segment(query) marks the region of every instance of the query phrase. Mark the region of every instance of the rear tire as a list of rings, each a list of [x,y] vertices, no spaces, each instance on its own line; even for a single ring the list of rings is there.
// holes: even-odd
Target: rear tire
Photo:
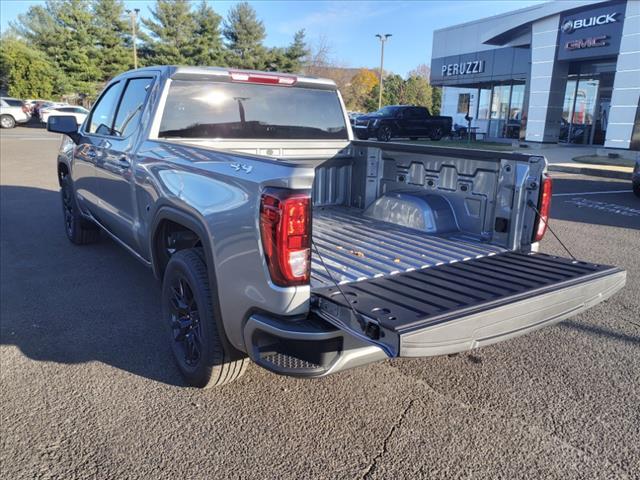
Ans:
[[[440,127],[434,127],[431,132],[430,139],[434,141],[438,141],[442,139],[443,135],[442,128]]]
[[[191,386],[202,388],[224,385],[243,375],[249,362],[248,358],[229,343],[223,330],[219,311],[213,303],[219,301],[216,289],[209,284],[209,278],[202,250],[198,248],[180,250],[172,255],[163,277],[162,296],[163,319],[168,324],[172,349],[176,363],[187,383]]]
[[[634,182],[632,187],[633,191],[636,196],[640,197],[640,182]]]
[[[85,219],[79,211],[75,198],[72,185],[68,177],[63,177],[61,181],[62,185],[61,190],[61,194],[64,224],[67,237],[71,242],[77,245],[81,245],[93,243],[99,240],[100,233],[98,227]]]
[[[14,128],[16,124],[15,119],[10,115],[6,115],[6,114],[0,116],[0,125],[2,128],[6,128],[11,129],[9,128]]]

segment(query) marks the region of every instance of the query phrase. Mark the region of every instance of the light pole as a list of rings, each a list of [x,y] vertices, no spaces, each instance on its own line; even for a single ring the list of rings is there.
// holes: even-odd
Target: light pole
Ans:
[[[136,8],[132,10],[126,10],[126,13],[129,14],[131,20],[132,34],[133,53],[134,59],[134,69],[138,68],[137,56],[136,35],[136,26],[138,14],[140,10],[139,8]]]
[[[393,34],[376,34],[375,36],[380,40],[381,44],[381,56],[379,77],[379,111],[381,108],[382,101],[383,83],[383,73],[384,51],[384,47],[385,43]]]

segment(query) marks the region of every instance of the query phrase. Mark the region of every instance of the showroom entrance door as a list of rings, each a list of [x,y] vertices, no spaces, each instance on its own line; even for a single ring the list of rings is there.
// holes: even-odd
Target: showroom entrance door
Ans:
[[[600,72],[596,73],[569,75],[567,82],[565,92],[559,141],[565,143],[591,145],[603,145],[606,136],[613,85],[614,72]]]

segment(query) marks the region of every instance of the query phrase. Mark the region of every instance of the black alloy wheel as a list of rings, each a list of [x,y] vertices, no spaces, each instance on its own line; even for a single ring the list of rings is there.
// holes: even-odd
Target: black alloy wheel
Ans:
[[[205,388],[226,384],[240,377],[245,371],[249,361],[245,354],[235,349],[226,338],[221,317],[217,291],[215,283],[209,283],[214,276],[209,277],[203,248],[197,248],[180,250],[172,254],[165,270],[162,289],[162,304],[163,318],[167,325],[172,352],[178,368],[188,384],[195,387]]]
[[[436,127],[434,128],[433,128],[430,136],[431,140],[435,141],[439,141],[443,136],[443,132],[441,127]]]
[[[93,243],[99,240],[100,236],[99,228],[89,220],[85,219],[79,211],[74,195],[73,186],[68,176],[61,178],[61,198],[62,202],[64,226],[67,237],[73,244],[81,245]]]
[[[175,276],[171,283],[171,296],[169,300],[170,318],[170,325],[174,341],[172,346],[177,360],[187,369],[196,369],[202,358],[202,332],[198,307],[193,291],[187,280],[181,276]]]
[[[65,230],[68,238],[73,241],[76,217],[75,216],[75,207],[71,190],[68,182],[64,182],[61,190],[64,222]]]
[[[391,140],[392,136],[392,133],[390,127],[386,125],[379,128],[377,133],[377,137],[379,141],[387,142]]]

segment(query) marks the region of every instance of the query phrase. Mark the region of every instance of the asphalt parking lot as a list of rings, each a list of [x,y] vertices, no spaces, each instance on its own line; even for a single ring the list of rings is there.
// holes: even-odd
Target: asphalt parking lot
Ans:
[[[627,286],[609,301],[560,324],[517,339],[458,356],[388,361],[317,380],[300,380],[276,376],[252,365],[239,381],[216,390],[202,391],[183,387],[160,321],[158,284],[148,270],[108,239],[87,247],[72,246],[64,236],[55,167],[58,137],[34,128],[21,127],[0,133],[0,249],[1,253],[0,390],[0,477],[5,478],[409,478],[640,478],[640,201],[630,192],[630,182],[556,173],[551,226],[577,258],[627,268]],[[548,233],[541,250],[566,256],[558,242]]]

